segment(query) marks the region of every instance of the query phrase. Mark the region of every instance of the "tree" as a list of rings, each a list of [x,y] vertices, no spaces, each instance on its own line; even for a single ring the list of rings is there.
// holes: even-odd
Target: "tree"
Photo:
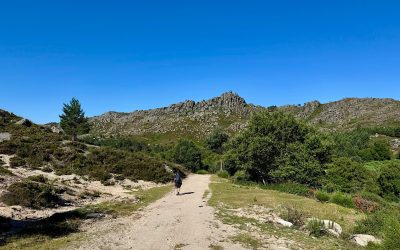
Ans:
[[[248,128],[235,137],[228,143],[226,157],[229,161],[229,170],[245,170],[248,174],[251,180],[265,183],[270,182],[295,181],[304,184],[315,186],[319,185],[319,181],[324,174],[325,165],[330,159],[330,143],[328,139],[301,121],[296,120],[294,116],[278,111],[265,111],[254,115],[250,122]]]
[[[400,199],[400,163],[396,162],[390,162],[382,167],[380,175],[378,179],[378,182],[380,186],[382,196],[397,201]]]
[[[173,152],[172,156],[175,162],[183,165],[189,169],[193,172],[195,172],[201,168],[202,166],[202,155],[200,150],[192,141],[186,140],[179,140],[178,144],[177,144],[173,150]]]
[[[64,104],[63,109],[63,114],[59,116],[60,118],[60,124],[61,128],[65,131],[65,133],[71,136],[73,141],[77,141],[77,134],[83,134],[88,133],[90,129],[90,126],[83,110],[82,110],[80,102],[76,98],[72,98],[69,104]]]
[[[362,191],[366,189],[369,191],[376,191],[375,189],[376,185],[372,175],[362,164],[353,160],[349,158],[342,157],[334,160],[332,164],[329,164],[327,171],[327,178],[329,185],[334,185],[339,190],[343,192],[352,193]]]
[[[222,153],[222,148],[223,144],[227,142],[229,139],[229,135],[224,132],[220,129],[216,129],[218,130],[215,130],[207,137],[205,142],[207,147],[208,148],[213,151],[217,153]]]

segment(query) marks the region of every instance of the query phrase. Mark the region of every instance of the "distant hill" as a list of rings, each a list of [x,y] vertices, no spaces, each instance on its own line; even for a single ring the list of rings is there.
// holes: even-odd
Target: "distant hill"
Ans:
[[[201,139],[217,127],[221,128],[229,133],[233,134],[243,129],[253,113],[268,108],[247,103],[244,99],[234,92],[227,92],[218,97],[198,102],[192,101],[186,101],[158,109],[134,111],[130,113],[108,112],[90,119],[93,126],[93,133],[108,135],[127,135],[143,137],[160,142],[179,137],[186,137],[196,139]],[[278,107],[268,107],[280,109],[293,114],[297,117],[317,125],[323,129],[336,130],[349,130],[357,127],[392,126],[400,125],[400,101],[392,99],[366,98],[347,98],[339,101],[322,104],[317,101],[308,102],[303,105],[290,105]]]

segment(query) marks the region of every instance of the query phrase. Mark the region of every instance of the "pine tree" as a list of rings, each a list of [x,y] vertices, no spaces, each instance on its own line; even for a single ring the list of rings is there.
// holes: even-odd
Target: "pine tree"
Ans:
[[[60,118],[60,125],[65,132],[67,134],[71,136],[73,141],[77,141],[77,134],[84,134],[89,132],[90,128],[88,121],[83,110],[82,110],[80,102],[76,98],[72,98],[69,104],[64,104],[63,110],[63,114],[59,116]]]

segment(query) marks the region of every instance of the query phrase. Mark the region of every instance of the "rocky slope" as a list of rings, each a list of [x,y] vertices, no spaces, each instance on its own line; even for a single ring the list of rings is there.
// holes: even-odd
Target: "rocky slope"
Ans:
[[[217,127],[221,128],[232,134],[244,128],[252,113],[257,112],[267,108],[246,103],[244,99],[235,93],[227,92],[218,97],[199,102],[187,101],[172,105],[167,107],[143,111],[137,111],[130,113],[109,112],[102,115],[91,118],[94,133],[106,135],[128,135],[139,136],[161,141],[182,136],[200,139]],[[351,129],[360,126],[370,127],[375,126],[391,126],[400,124],[400,101],[392,99],[364,98],[348,98],[341,100],[324,104],[317,101],[309,102],[301,106],[289,105],[277,108],[293,114],[300,119],[304,119],[323,128],[333,130]]]
[[[218,97],[199,102],[190,101],[186,101],[162,108],[143,111],[137,111],[130,113],[109,112],[99,116],[91,118],[94,132],[109,135],[115,135],[119,134],[126,135],[133,135],[158,138],[158,137],[169,138],[174,138],[178,136],[184,136],[194,138],[200,138],[217,127],[220,127],[231,133],[235,133],[243,128],[253,112],[263,109],[261,107],[246,103],[246,101],[238,95],[232,92],[227,92]]]

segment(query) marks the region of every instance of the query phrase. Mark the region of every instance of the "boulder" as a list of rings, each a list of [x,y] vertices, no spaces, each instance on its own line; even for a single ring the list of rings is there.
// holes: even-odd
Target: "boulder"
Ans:
[[[16,123],[16,124],[21,125],[28,127],[32,126],[33,123],[29,120],[27,119],[22,119],[17,122]]]
[[[377,239],[373,236],[372,235],[360,234],[355,234],[350,237],[351,242],[352,242],[360,246],[367,246],[371,241],[371,243],[380,244],[381,242],[381,240]]]
[[[7,141],[11,139],[11,134],[7,132],[1,132],[0,135],[0,142],[5,141]]]
[[[324,224],[324,226],[328,233],[336,237],[339,237],[342,233],[342,227],[338,224],[332,221],[328,220],[322,220],[322,221]]]
[[[285,227],[293,227],[293,223],[286,221],[280,218],[278,218],[274,220],[274,222],[281,225]]]
[[[321,220],[317,218],[309,218],[308,221],[314,220],[318,220],[322,222],[323,226],[327,233],[333,236],[338,237],[342,234],[343,231],[341,226],[337,223],[330,220]]]

